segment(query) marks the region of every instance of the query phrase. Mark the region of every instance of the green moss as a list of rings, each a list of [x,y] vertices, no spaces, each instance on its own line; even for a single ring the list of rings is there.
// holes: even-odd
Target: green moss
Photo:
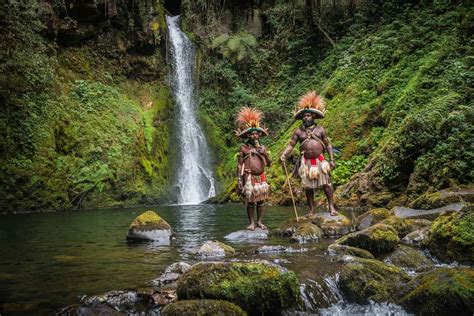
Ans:
[[[160,313],[164,316],[192,316],[196,315],[205,316],[222,315],[239,316],[243,316],[247,315],[241,308],[229,302],[218,300],[214,300],[208,299],[206,300],[190,300],[178,301],[166,306]]]
[[[150,210],[140,215],[136,218],[134,220],[131,224],[129,228],[130,229],[146,230],[163,229],[169,230],[171,229],[170,225],[155,212]]]
[[[437,269],[418,276],[409,283],[408,287],[412,289],[399,302],[408,308],[408,309],[417,313],[428,314],[445,314],[470,315],[474,310],[474,270],[465,268],[446,268],[442,269]]]
[[[200,263],[194,266],[179,279],[177,292],[179,300],[186,299],[198,299],[209,298],[226,300],[234,303],[252,315],[259,315],[263,313],[279,313],[283,310],[291,307],[295,307],[300,303],[299,290],[299,284],[296,275],[291,272],[284,272],[278,267],[260,263],[245,263],[233,262],[231,263]]]
[[[474,214],[472,205],[464,207],[460,212],[445,213],[441,215],[432,223],[428,238],[423,244],[428,247],[431,253],[445,261],[454,261],[471,264],[474,262]]]
[[[370,300],[377,302],[393,302],[397,300],[400,294],[400,288],[411,279],[407,274],[400,269],[394,266],[386,264],[380,261],[371,259],[355,258],[348,262],[341,272],[339,285],[341,289],[350,301],[354,301],[362,304],[366,303]]]
[[[395,229],[389,225],[381,224],[377,224],[373,226],[368,228],[361,231],[355,232],[345,236],[337,240],[336,243],[342,244],[364,249],[369,251],[375,254],[386,253],[392,251],[397,244],[398,244],[400,240]]]

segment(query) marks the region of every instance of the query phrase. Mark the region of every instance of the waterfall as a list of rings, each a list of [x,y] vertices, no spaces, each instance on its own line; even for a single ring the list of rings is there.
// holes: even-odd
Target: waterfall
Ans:
[[[197,95],[194,85],[194,72],[195,50],[193,44],[179,28],[179,16],[171,17],[167,16],[166,19],[169,32],[170,52],[172,63],[171,80],[171,84],[177,107],[176,125],[177,131],[179,154],[176,175],[176,185],[178,189],[177,196],[179,204],[197,204],[215,195],[215,190],[213,174],[211,167],[209,148],[197,118]]]

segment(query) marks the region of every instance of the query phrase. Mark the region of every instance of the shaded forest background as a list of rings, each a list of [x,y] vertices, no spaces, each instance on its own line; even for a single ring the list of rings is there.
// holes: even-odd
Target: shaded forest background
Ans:
[[[33,210],[120,206],[169,202],[175,167],[171,162],[176,151],[173,145],[173,103],[167,83],[168,64],[166,60],[166,11],[182,14],[182,26],[199,49],[196,75],[199,85],[200,117],[212,145],[220,191],[216,201],[236,201],[234,171],[238,141],[233,134],[236,109],[247,104],[263,110],[271,135],[263,142],[269,146],[275,163],[268,172],[273,191],[272,203],[289,203],[284,174],[277,160],[298,122],[293,122],[291,114],[298,97],[310,89],[319,91],[327,100],[328,115],[321,121],[339,152],[333,177],[340,203],[366,206],[408,204],[424,193],[450,187],[472,184],[474,169],[472,85],[472,5],[467,1],[251,1],[183,0],[179,6],[173,1],[11,1],[0,6],[0,99],[3,105],[0,114],[1,177],[0,204],[3,210]]]

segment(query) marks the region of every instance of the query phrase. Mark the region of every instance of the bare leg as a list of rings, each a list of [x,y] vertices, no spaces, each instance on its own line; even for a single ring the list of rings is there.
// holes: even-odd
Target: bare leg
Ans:
[[[249,222],[249,226],[246,228],[249,230],[255,230],[256,226],[254,220],[254,213],[255,203],[248,203],[247,206],[247,214]]]
[[[330,214],[334,216],[338,214],[336,207],[335,207],[333,195],[334,190],[332,186],[333,185],[325,185],[324,184],[323,189],[328,201],[328,207]]]
[[[307,216],[311,216],[315,214],[314,203],[314,190],[312,189],[305,188],[305,192],[308,204],[309,210]]]
[[[267,228],[262,222],[264,213],[264,210],[263,201],[259,201],[261,202],[257,202],[257,227],[259,227],[264,230],[268,229]]]

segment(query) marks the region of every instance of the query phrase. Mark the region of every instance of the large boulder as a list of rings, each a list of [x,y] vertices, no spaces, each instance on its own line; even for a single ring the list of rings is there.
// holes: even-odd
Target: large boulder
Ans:
[[[401,268],[406,271],[412,271],[416,272],[425,271],[430,268],[435,264],[429,259],[419,250],[403,245],[399,245],[392,253],[385,258],[384,262],[390,263],[396,266]]]
[[[374,254],[378,254],[387,253],[393,250],[400,240],[396,230],[391,226],[383,224],[378,224],[361,231],[354,232],[336,240],[336,243],[364,249]]]
[[[358,230],[362,230],[367,228],[391,216],[390,211],[385,208],[377,208],[366,212],[358,216],[355,221],[355,226]]]
[[[474,205],[470,205],[463,208],[461,211],[442,214],[433,223],[429,232],[428,237],[424,240],[423,245],[429,249],[432,254],[444,261],[456,261],[460,263],[465,263],[470,264],[474,263]]]
[[[460,211],[463,207],[467,205],[467,204],[463,202],[458,203],[450,204],[438,208],[425,210],[421,209],[415,209],[399,206],[392,208],[391,211],[395,216],[402,218],[421,218],[431,220],[435,219],[439,215],[444,212],[451,211]]]
[[[129,227],[127,238],[129,240],[151,240],[159,243],[168,244],[170,240],[172,232],[171,231],[171,226],[155,212],[150,210],[136,217]]]
[[[197,253],[201,258],[212,258],[223,257],[235,254],[235,252],[234,248],[223,243],[218,241],[207,241],[207,242],[203,244],[200,248]]]
[[[280,267],[266,262],[202,262],[195,265],[179,279],[177,293],[179,300],[196,299],[219,299],[229,301],[239,306],[250,315],[279,314],[286,309],[298,306],[300,302],[299,282],[295,274]]]
[[[349,233],[353,230],[351,221],[345,216],[341,214],[334,216],[331,215],[327,212],[320,213],[316,213],[311,222],[320,227],[323,231],[326,237],[331,238],[337,238]]]
[[[243,316],[247,315],[240,307],[232,303],[220,300],[205,299],[207,300],[190,300],[178,301],[167,306],[162,310],[161,315],[166,316],[194,316],[198,315],[203,316],[225,315],[234,316]]]
[[[408,284],[408,290],[406,295],[400,300],[400,304],[406,307],[406,308],[419,314],[430,315],[474,315],[474,270],[467,268],[443,268],[433,270],[419,275]]]
[[[394,302],[398,300],[400,291],[404,284],[410,281],[411,277],[405,272],[399,268],[374,259],[367,259],[349,256],[344,256],[343,260],[345,264],[340,274],[339,283],[339,287],[350,301],[365,304],[370,301],[379,302]]]
[[[338,255],[342,256],[347,255],[359,257],[369,259],[374,259],[374,257],[369,251],[362,249],[345,245],[335,243],[333,244],[332,244],[328,247],[327,252],[330,255]]]
[[[474,188],[471,184],[471,186],[461,187],[455,187],[446,189],[432,193],[427,193],[422,195],[415,200],[409,204],[409,207],[417,209],[430,209],[439,208],[449,204],[455,203],[464,202],[474,203]]]
[[[304,244],[310,242],[319,242],[323,235],[323,233],[322,229],[315,225],[309,222],[308,222],[300,224],[291,237],[291,240],[295,241],[301,244]]]

